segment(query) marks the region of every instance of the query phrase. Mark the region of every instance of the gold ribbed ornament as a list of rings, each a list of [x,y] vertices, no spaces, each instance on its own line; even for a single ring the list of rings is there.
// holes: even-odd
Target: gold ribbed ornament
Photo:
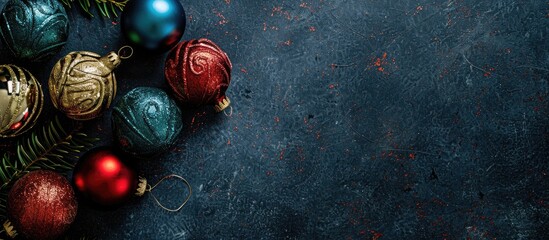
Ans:
[[[9,137],[14,137],[22,134],[33,127],[41,112],[43,107],[43,95],[41,87],[39,83],[31,73],[24,69],[13,65],[0,65],[0,137],[4,138]]]
[[[128,56],[120,56],[120,52],[126,48],[130,49],[133,54],[133,50],[129,47],[123,47],[117,53],[111,52],[105,56],[101,56],[95,53],[84,51],[72,52],[67,55],[56,63],[49,77],[49,89],[51,98],[54,106],[68,117],[75,120],[89,120],[100,116],[105,110],[109,108],[116,94],[117,85],[114,70],[120,64],[122,59],[130,58],[131,54]]]

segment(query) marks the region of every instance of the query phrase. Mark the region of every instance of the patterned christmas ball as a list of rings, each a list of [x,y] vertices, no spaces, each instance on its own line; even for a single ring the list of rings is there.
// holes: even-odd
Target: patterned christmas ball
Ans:
[[[115,106],[113,110],[112,121],[115,140],[124,151],[133,155],[140,156],[151,156],[166,151],[173,144],[183,127],[181,111],[176,104],[164,91],[154,88],[140,87],[134,89],[125,95]]]
[[[0,65],[0,137],[15,137],[25,132],[33,127],[41,112],[43,107],[43,95],[41,87],[39,83],[31,73],[24,69],[13,65]]]
[[[16,58],[28,61],[40,61],[59,52],[66,42],[69,34],[69,22],[68,17],[63,5],[58,0],[9,0],[5,5],[1,14],[0,29],[0,36]]]
[[[107,55],[102,57],[96,53],[82,51],[70,53],[56,63],[49,77],[49,89],[51,98],[54,106],[59,110],[63,112],[70,118],[76,120],[89,120],[100,116],[104,110],[109,108],[116,94],[117,85],[114,70],[120,63],[121,59],[118,54],[111,52]]]
[[[15,231],[28,239],[38,239],[43,240],[56,239],[62,235],[70,226],[76,217],[78,206],[74,192],[70,184],[66,178],[59,174],[52,171],[38,170],[27,174],[17,181],[8,193],[7,208],[9,219],[13,224]]]
[[[168,55],[165,66],[165,76],[169,84],[177,97],[182,103],[194,106],[210,105],[214,105],[216,111],[220,112],[229,106],[230,101],[225,95],[231,80],[231,73],[232,65],[230,60],[225,52],[213,42],[207,39],[199,39],[182,42],[172,49]]]

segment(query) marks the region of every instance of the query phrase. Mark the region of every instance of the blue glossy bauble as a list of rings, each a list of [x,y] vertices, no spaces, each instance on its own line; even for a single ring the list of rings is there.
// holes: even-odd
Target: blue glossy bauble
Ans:
[[[4,6],[0,18],[0,35],[3,41],[16,58],[27,61],[41,61],[59,52],[66,42],[69,34],[69,20],[63,5],[58,0],[9,0]]]
[[[114,107],[112,117],[113,133],[115,141],[124,152],[140,157],[146,157],[159,154],[167,150],[175,141],[183,127],[181,111],[173,100],[163,91],[157,88],[139,87],[132,90],[124,96]]]
[[[124,9],[122,17],[122,29],[125,36],[132,45],[156,52],[164,52],[175,46],[180,40],[184,32],[186,24],[186,15],[183,7],[178,0],[130,0]]]

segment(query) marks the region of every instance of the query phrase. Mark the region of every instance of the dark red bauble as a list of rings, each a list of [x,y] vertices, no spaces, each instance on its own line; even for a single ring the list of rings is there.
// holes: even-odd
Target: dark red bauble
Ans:
[[[78,192],[91,201],[104,206],[110,206],[117,205],[126,201],[134,194],[137,188],[137,177],[134,171],[125,164],[115,152],[108,148],[97,148],[88,152],[81,157],[74,170],[73,177],[74,184]]]
[[[61,236],[70,226],[77,214],[78,206],[73,189],[67,179],[61,175],[52,171],[38,170],[27,174],[17,181],[11,189],[8,195],[7,209],[9,218],[18,233],[29,239],[55,239]]]
[[[176,96],[182,103],[195,106],[210,105],[214,105],[216,110],[220,112],[230,105],[230,100],[224,95],[229,86],[231,79],[232,64],[225,52],[213,42],[207,39],[199,39],[182,42],[170,51],[167,58],[165,66],[165,76]]]

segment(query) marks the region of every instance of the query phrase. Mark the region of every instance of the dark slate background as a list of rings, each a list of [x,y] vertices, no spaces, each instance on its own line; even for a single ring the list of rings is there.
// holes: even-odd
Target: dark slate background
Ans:
[[[377,0],[324,0],[278,1],[234,0],[197,1],[183,0],[189,23],[183,39],[206,37],[218,43],[229,54],[234,66],[228,95],[232,100],[232,115],[216,114],[209,108],[183,110],[186,126],[176,146],[163,156],[143,161],[127,159],[136,163],[138,172],[152,182],[170,173],[180,174],[190,181],[195,191],[188,205],[177,214],[160,210],[149,195],[108,212],[81,203],[77,219],[68,234],[72,238],[86,236],[101,239],[502,239],[549,239],[548,161],[549,157],[549,53],[548,49],[549,3],[541,0],[429,0],[407,1]],[[45,64],[18,63],[28,68],[40,79],[46,91],[46,110],[40,122],[58,113],[52,108],[47,91],[47,78],[55,61],[72,50],[88,50],[104,54],[123,45],[117,20],[87,18],[75,8],[70,11],[71,32],[68,44],[59,55]],[[119,96],[138,86],[153,86],[168,90],[163,74],[164,56],[138,53],[117,69]],[[98,119],[86,123],[86,132],[102,137],[101,145],[111,145],[110,111]],[[161,200],[174,207],[186,193],[179,182],[168,181],[154,192]],[[5,47],[1,47],[0,63],[14,63]],[[11,149],[9,142],[2,145],[2,150]]]

